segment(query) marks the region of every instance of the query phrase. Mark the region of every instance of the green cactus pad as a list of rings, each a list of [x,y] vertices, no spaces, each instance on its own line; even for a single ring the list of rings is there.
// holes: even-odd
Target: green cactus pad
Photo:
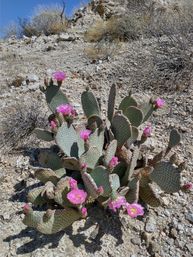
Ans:
[[[42,195],[42,191],[44,190],[44,186],[42,186],[31,190],[28,194],[27,198],[28,202],[30,202],[34,204],[36,206],[41,206],[47,203],[47,199],[43,196]]]
[[[90,196],[94,199],[98,198],[99,195],[98,190],[98,186],[96,184],[94,180],[89,173],[85,172],[82,172],[81,175],[82,175],[82,179],[84,183],[86,190]]]
[[[78,159],[77,159],[74,157],[67,157],[62,159],[63,165],[66,169],[73,170],[80,170],[80,165]]]
[[[90,135],[89,141],[89,145],[93,147],[93,146],[97,147],[98,151],[99,151],[100,155],[101,156],[103,152],[104,138],[104,130],[98,129],[96,129],[95,132]]]
[[[161,201],[160,200],[156,194],[153,190],[150,184],[146,184],[146,186],[142,187],[140,185],[139,190],[139,195],[142,200],[147,204],[153,207],[159,207],[161,205]]]
[[[125,143],[131,136],[131,126],[129,121],[125,116],[120,114],[117,114],[113,117],[112,122],[112,131],[115,137],[115,138],[118,142],[118,146],[120,147],[125,144]]]
[[[56,172],[57,177],[62,178],[60,177],[64,177],[65,174],[66,176],[66,172],[65,168],[62,168],[55,170],[55,174]]]
[[[151,100],[149,103],[145,103],[141,104],[139,108],[141,109],[143,113],[143,117],[144,117],[143,119],[143,123],[147,121],[151,116],[154,110],[154,107],[152,103],[151,104]]]
[[[137,161],[139,156],[140,151],[138,146],[137,145],[134,149],[132,156],[131,162],[130,163],[125,173],[124,177],[122,181],[124,184],[132,178],[134,172],[134,168],[135,169],[137,165]]]
[[[123,112],[124,113],[128,107],[133,106],[137,107],[137,103],[135,99],[131,96],[126,96],[121,102],[119,106],[119,110],[122,110]]]
[[[104,191],[103,195],[101,195],[107,197],[111,194],[112,190],[109,177],[110,175],[109,171],[104,167],[103,166],[99,166],[97,167],[91,172],[91,176],[95,182],[98,187],[101,186],[103,187]]]
[[[52,183],[56,185],[60,178],[53,170],[49,169],[39,169],[35,171],[35,177],[41,181],[41,182],[46,183],[47,181],[51,181]]]
[[[131,106],[127,108],[124,112],[124,114],[129,120],[132,125],[133,126],[137,127],[141,125],[142,122],[144,117],[143,118],[143,114],[142,111],[138,108],[134,106]]]
[[[127,169],[127,164],[123,162],[119,162],[121,163],[118,163],[118,165],[115,165],[117,166],[113,169],[112,174],[117,174],[120,178],[124,178],[123,177]]]
[[[126,199],[128,203],[131,203],[138,202],[139,196],[139,182],[138,178],[133,178],[128,184],[129,190],[125,196]]]
[[[38,155],[38,161],[40,165],[44,168],[49,168],[53,170],[55,170],[59,169],[63,167],[62,164],[62,162],[60,158],[57,154],[58,153],[53,152],[53,150],[51,149],[41,149]]]
[[[67,98],[61,91],[59,87],[55,85],[51,85],[47,87],[45,92],[44,92],[45,94],[47,103],[52,112],[55,112],[56,108],[62,104],[66,104],[70,102],[68,100]]]
[[[97,147],[93,146],[91,147],[90,147],[88,151],[83,154],[80,158],[80,163],[82,164],[86,163],[88,168],[93,170],[96,165],[99,159],[100,155],[100,153]]]
[[[97,115],[93,115],[89,117],[88,120],[88,129],[89,127],[92,131],[93,130],[102,126],[103,122],[103,120]]]
[[[115,104],[116,96],[116,86],[114,83],[111,87],[108,100],[108,110],[107,114],[109,121],[111,121],[113,117],[114,113]]]
[[[42,222],[43,218],[44,212],[36,211],[34,211],[31,209],[28,214],[26,214],[23,220],[23,223],[27,226],[35,228],[37,228],[37,225]]]
[[[128,140],[127,142],[128,146],[129,146],[137,140],[139,135],[139,131],[137,127],[132,126],[131,129],[131,136]]]
[[[161,189],[167,193],[171,193],[178,192],[180,189],[180,170],[173,165],[169,162],[166,162],[162,161],[156,165],[153,171],[150,175],[150,179],[154,181]]]
[[[173,129],[170,133],[169,143],[168,144],[168,148],[170,148],[170,149],[176,146],[180,143],[181,139],[181,135],[180,134],[177,130]]]
[[[55,190],[55,196],[54,198],[55,202],[64,207],[67,206],[71,206],[71,204],[69,202],[67,198],[67,194],[70,190],[69,182],[69,178],[67,177],[63,178],[58,182],[58,183]]]
[[[155,166],[157,163],[161,161],[164,155],[164,153],[162,150],[161,152],[155,155],[153,159],[149,161],[149,163],[151,166]]]
[[[43,129],[37,128],[35,129],[34,130],[35,135],[36,133],[37,138],[45,141],[49,142],[54,140],[54,134],[51,132]]]
[[[59,128],[55,138],[58,145],[65,154],[70,157],[79,157],[84,151],[84,142],[77,134],[73,126],[71,124],[70,127],[67,123],[63,123],[61,127]]]
[[[40,232],[44,234],[54,234],[65,229],[65,228],[69,226],[75,221],[81,218],[81,217],[80,213],[77,210],[70,208],[65,207],[67,208],[60,210],[53,210],[49,218],[47,218],[45,217],[46,213],[44,215],[42,221],[38,224],[37,229]]]
[[[87,118],[88,118],[94,115],[100,116],[100,110],[98,102],[93,93],[89,90],[85,91],[84,91],[81,96],[81,99],[83,110]]]
[[[110,174],[109,178],[111,187],[113,192],[116,192],[120,187],[120,180],[118,175],[116,174]]]
[[[115,140],[111,141],[111,142],[107,148],[106,153],[105,151],[104,161],[105,159],[105,164],[108,166],[109,163],[113,157],[113,155],[114,157],[116,152],[117,146],[117,140]]]

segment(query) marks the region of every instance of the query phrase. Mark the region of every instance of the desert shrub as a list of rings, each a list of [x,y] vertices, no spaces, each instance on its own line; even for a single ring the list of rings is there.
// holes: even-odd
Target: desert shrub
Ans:
[[[98,42],[102,40],[110,41],[119,40],[124,41],[131,40],[135,40],[139,38],[141,33],[141,29],[143,25],[141,18],[136,16],[137,15],[125,15],[127,16],[119,17],[111,17],[109,20],[105,21],[101,20],[96,22],[85,34],[85,40],[89,42]]]
[[[64,6],[53,5],[49,6],[39,6],[35,11],[33,16],[29,19],[24,18],[24,19],[19,18],[18,22],[13,25],[8,26],[5,33],[5,37],[7,38],[11,36],[12,35],[16,35],[17,37],[21,37],[24,35],[28,37],[37,36],[38,36],[42,34],[49,36],[48,35],[61,33],[66,31],[68,26],[68,21],[64,13]]]
[[[1,120],[2,120],[0,128],[1,133],[1,137],[0,142],[1,150],[5,153],[12,151],[14,151],[18,148],[22,146],[23,147],[27,139],[31,146],[35,143],[34,136],[31,137],[33,130],[38,126],[45,128],[46,126],[46,117],[42,115],[41,106],[38,101],[28,102],[28,103],[24,102],[8,108],[2,112]]]
[[[66,31],[67,26],[67,22],[66,18],[61,16],[62,11],[61,7],[53,6],[47,6],[49,7],[44,6],[37,9],[35,14],[32,18],[30,24],[35,31],[40,34],[42,33],[46,35],[54,34],[59,33]]]

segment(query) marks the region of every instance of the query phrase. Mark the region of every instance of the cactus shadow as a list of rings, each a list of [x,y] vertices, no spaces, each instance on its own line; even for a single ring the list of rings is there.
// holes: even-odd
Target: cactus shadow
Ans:
[[[84,245],[86,252],[93,253],[102,250],[103,238],[105,235],[109,235],[113,236],[116,240],[116,246],[123,244],[122,233],[122,224],[120,221],[119,216],[114,213],[109,212],[111,211],[101,209],[97,206],[96,206],[89,210],[89,216],[86,221],[83,227],[78,228],[77,233],[78,234],[74,234],[72,228],[69,228],[66,232],[66,233],[72,241],[75,247],[79,247],[82,245]],[[92,230],[91,232],[87,233],[88,230]],[[88,235],[86,237],[86,234],[90,234]]]
[[[14,193],[9,199],[9,201],[16,202],[16,201],[23,202],[27,202],[27,196],[29,192],[30,191],[35,188],[37,188],[37,187],[42,185],[42,183],[40,182],[35,183],[32,185],[26,187],[26,185],[25,181],[22,180],[22,181],[14,185],[15,192]]]
[[[65,235],[69,237],[75,247],[77,248],[84,244],[86,252],[90,253],[94,253],[102,249],[103,240],[103,236],[108,235],[113,236],[116,240],[116,246],[123,243],[122,234],[122,225],[119,219],[118,215],[112,214],[111,212],[105,211],[97,207],[93,207],[89,212],[89,216],[85,222],[84,226],[77,229],[75,234],[72,225],[65,230],[57,233],[53,235],[45,235],[40,233],[32,228],[26,228],[20,231],[18,234],[12,235],[2,241],[10,243],[15,240],[26,240],[27,242],[17,248],[16,253],[18,255],[28,254],[34,252],[35,250],[43,248],[48,244],[50,249],[53,249],[58,247],[60,241]],[[91,233],[87,233],[89,229],[94,227],[94,229]]]
[[[44,235],[33,229],[29,228],[26,228],[22,230],[21,229],[20,233],[7,237],[2,241],[11,243],[10,242],[17,239],[27,238],[32,239],[26,243],[25,243],[17,248],[16,253],[17,255],[21,254],[26,254],[31,253],[37,249],[40,249],[49,244],[49,248],[57,248],[61,239],[63,236],[65,232],[63,231],[58,233],[53,236],[54,235]]]

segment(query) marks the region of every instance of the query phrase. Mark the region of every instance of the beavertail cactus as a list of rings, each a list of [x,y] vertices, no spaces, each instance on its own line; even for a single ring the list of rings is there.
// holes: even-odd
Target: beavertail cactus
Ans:
[[[172,149],[180,143],[181,137],[178,131],[174,129],[170,134],[167,147],[150,158],[148,154],[143,151],[143,145],[152,134],[153,125],[143,124],[149,119],[153,112],[164,106],[165,101],[160,98],[147,100],[148,102],[140,103],[130,94],[123,99],[120,104],[116,106],[116,98],[117,90],[115,84],[111,86],[108,102],[106,118],[102,115],[98,101],[92,91],[88,87],[81,95],[82,106],[85,116],[78,120],[78,113],[70,101],[60,89],[62,82],[66,77],[65,73],[58,71],[53,74],[53,79],[46,80],[41,90],[44,94],[52,114],[48,117],[50,128],[46,130],[36,128],[34,132],[38,138],[54,144],[48,149],[40,150],[37,157],[40,167],[36,168],[35,176],[42,184],[28,193],[28,203],[23,208],[25,216],[23,222],[28,226],[35,228],[42,233],[47,234],[57,233],[69,226],[75,221],[88,216],[88,209],[92,207],[94,202],[105,208],[109,208],[113,213],[121,211],[132,218],[144,215],[144,203],[156,208],[162,204],[161,199],[154,189],[155,185],[166,193],[173,193],[182,190],[187,192],[192,189],[192,183],[181,184],[181,172],[185,167],[184,162],[179,163],[176,153],[167,157]],[[34,205],[37,210],[32,210]],[[141,204],[137,203],[140,199]]]

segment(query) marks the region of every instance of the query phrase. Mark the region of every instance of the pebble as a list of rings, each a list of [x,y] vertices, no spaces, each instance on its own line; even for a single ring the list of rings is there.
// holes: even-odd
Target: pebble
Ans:
[[[140,238],[135,237],[137,238],[132,238],[131,241],[134,245],[140,245],[141,243],[141,242]]]
[[[36,82],[39,81],[39,77],[37,75],[33,74],[28,74],[30,75],[27,75],[26,81],[32,82]]]
[[[193,243],[188,243],[190,244],[186,244],[186,248],[187,247],[189,251],[193,253]]]
[[[148,232],[152,232],[151,233],[156,231],[157,230],[156,221],[154,218],[154,217],[151,216],[147,222],[145,226],[145,230]]]
[[[191,213],[187,213],[189,214],[185,214],[187,215],[185,216],[188,221],[192,223],[193,223],[193,214]]]

